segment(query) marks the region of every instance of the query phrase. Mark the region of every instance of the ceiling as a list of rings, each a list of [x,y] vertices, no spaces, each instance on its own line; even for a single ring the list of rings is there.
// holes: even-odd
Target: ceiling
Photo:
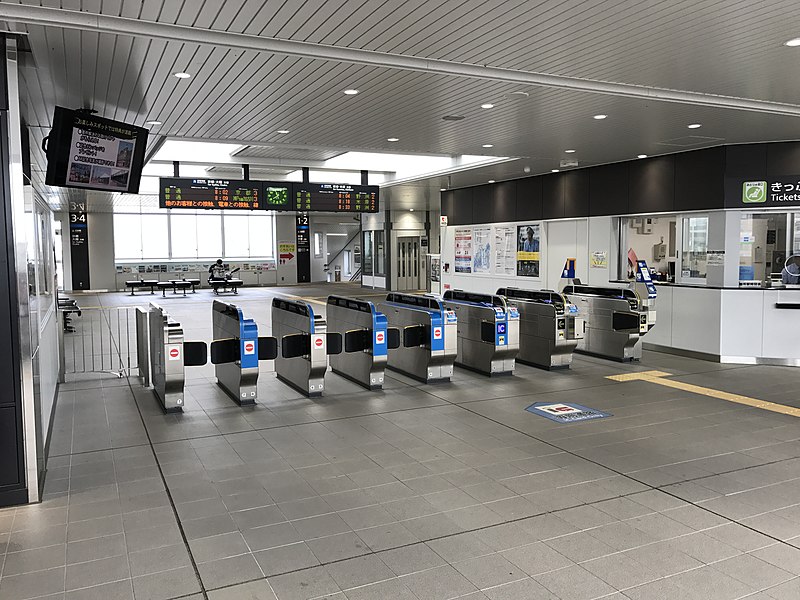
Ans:
[[[444,154],[481,154],[514,157],[518,160],[387,187],[381,194],[391,208],[436,208],[439,190],[551,171],[565,158],[574,158],[583,166],[720,144],[800,139],[800,49],[783,46],[784,41],[800,36],[800,8],[795,0],[618,0],[408,0],[189,0],[164,2],[107,0],[0,1],[0,20],[11,5],[41,6],[193,28],[177,38],[153,29],[153,35],[98,32],[91,19],[83,29],[60,27],[58,19],[22,18],[1,21],[6,29],[25,33],[30,50],[21,69],[23,113],[31,128],[33,149],[48,132],[54,105],[95,108],[101,116],[141,125],[156,119],[163,125],[151,127],[151,147],[170,137],[234,142],[244,146],[240,154],[281,164],[262,172],[280,174],[305,160],[322,161],[350,150]],[[305,56],[262,51],[240,38],[224,44],[198,41],[208,30],[307,42]],[[339,47],[429,59],[438,71],[381,66],[373,55],[370,64],[329,58]],[[681,102],[662,101],[647,89],[634,96],[591,91],[597,81],[707,94]],[[571,77],[582,89],[530,85],[524,76],[539,73]],[[710,95],[771,102],[757,110],[712,106]],[[74,191],[47,190],[52,206],[60,208]],[[520,81],[493,76],[485,67],[509,68]],[[476,68],[472,77],[450,74],[466,66]],[[110,195],[95,196],[97,207],[112,203]],[[444,121],[444,115],[463,115],[462,121]],[[188,80],[172,76],[178,70],[192,74]],[[348,87],[360,90],[356,96],[342,94]],[[608,114],[607,120],[592,119],[597,113]],[[689,123],[702,123],[700,129],[686,129]],[[34,159],[44,165],[40,149]],[[125,29],[119,20],[109,26]]]

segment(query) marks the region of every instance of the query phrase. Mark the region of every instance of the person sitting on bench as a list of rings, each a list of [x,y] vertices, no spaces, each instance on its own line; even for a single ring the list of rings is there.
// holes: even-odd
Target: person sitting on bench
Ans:
[[[215,263],[210,266],[208,271],[209,275],[208,282],[210,283],[213,281],[224,281],[226,278],[226,271],[222,259],[217,259]]]

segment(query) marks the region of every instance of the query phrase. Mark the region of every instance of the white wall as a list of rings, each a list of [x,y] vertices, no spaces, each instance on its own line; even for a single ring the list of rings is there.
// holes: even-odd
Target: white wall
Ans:
[[[283,242],[286,243],[296,244],[296,221],[294,215],[276,215],[276,243],[279,244]],[[277,285],[297,284],[297,270],[296,266],[297,262],[296,258],[287,264],[281,265],[279,257],[275,257],[278,262],[277,267]]]

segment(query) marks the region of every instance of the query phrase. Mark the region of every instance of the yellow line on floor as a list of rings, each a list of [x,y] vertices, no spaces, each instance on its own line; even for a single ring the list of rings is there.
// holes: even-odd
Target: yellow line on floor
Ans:
[[[665,378],[672,374],[661,371],[644,371],[642,372],[607,376],[607,378],[619,382],[644,381],[676,389],[757,408],[800,418],[800,408],[782,405],[741,395]]]

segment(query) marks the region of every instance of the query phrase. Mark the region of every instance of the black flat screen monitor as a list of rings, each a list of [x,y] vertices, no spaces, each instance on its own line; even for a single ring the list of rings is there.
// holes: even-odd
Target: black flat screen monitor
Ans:
[[[68,187],[118,192],[138,193],[144,159],[148,133],[147,129],[107,119],[79,111],[56,107],[53,119],[53,126],[47,140],[47,161],[46,184],[59,187]]]

